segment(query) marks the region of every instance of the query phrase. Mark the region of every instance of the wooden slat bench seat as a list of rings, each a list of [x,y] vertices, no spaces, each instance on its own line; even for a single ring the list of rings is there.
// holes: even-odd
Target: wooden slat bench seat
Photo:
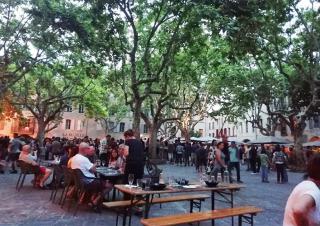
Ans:
[[[201,202],[210,197],[209,195],[203,194],[187,194],[189,195],[170,196],[158,198],[153,198],[150,202],[151,205],[155,204],[159,204],[173,202],[186,201],[190,201],[190,212],[193,212],[193,208],[195,207],[199,209],[200,212],[201,208]],[[129,222],[131,222],[131,214],[126,208],[130,207],[131,203],[131,200],[125,200],[123,201],[104,202],[103,205],[104,207],[109,208],[115,209],[117,212],[116,225],[118,225],[118,221],[119,215],[122,211],[124,223],[127,216],[129,216]],[[142,206],[146,204],[147,203],[143,200],[133,200],[133,205],[136,206]]]
[[[202,201],[210,197],[209,195],[203,194],[193,194],[189,195],[169,196],[168,197],[154,198],[152,199],[151,204],[159,204],[173,202],[185,201],[200,200]],[[131,201],[129,200],[125,200],[121,201],[105,202],[103,204],[104,207],[111,208],[123,208],[128,207],[131,205]],[[145,204],[145,201],[141,200],[135,200],[132,202],[134,202],[136,206],[141,206]]]
[[[242,225],[242,220],[245,219],[249,224],[253,225],[253,216],[262,211],[263,209],[252,206],[241,206],[243,207],[238,207],[222,209],[215,210],[203,212],[199,212],[182,214],[172,215],[168,216],[151,218],[147,219],[141,219],[141,223],[146,226],[167,226],[183,224],[211,220],[219,219],[229,217],[239,216],[239,225]],[[250,217],[245,216],[250,214]]]

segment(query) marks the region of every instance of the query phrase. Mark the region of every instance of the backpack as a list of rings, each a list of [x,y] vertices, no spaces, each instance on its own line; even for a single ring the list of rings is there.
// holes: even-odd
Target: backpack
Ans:
[[[284,164],[285,162],[285,155],[281,152],[275,152],[275,161],[273,161],[277,164]]]

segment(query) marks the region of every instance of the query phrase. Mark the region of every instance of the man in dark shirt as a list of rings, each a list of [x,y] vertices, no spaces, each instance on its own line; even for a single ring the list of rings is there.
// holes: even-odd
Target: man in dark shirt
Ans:
[[[134,179],[142,179],[144,174],[144,157],[143,152],[144,154],[144,148],[142,144],[139,140],[134,137],[134,133],[131,129],[129,130],[128,130],[124,133],[125,143],[128,147],[128,154],[126,157],[126,162],[124,176],[124,182],[128,184],[128,175],[130,174],[134,174]]]
[[[59,139],[60,138],[56,138],[52,143],[52,145],[51,150],[53,155],[60,155],[62,152],[62,147],[60,142]]]
[[[12,174],[16,174],[17,172],[16,168],[15,167],[15,163],[19,158],[20,153],[22,148],[23,142],[18,138],[18,134],[14,133],[13,136],[13,138],[10,143],[9,152],[9,156],[8,154],[9,159],[11,162],[11,168],[12,168],[10,172]]]

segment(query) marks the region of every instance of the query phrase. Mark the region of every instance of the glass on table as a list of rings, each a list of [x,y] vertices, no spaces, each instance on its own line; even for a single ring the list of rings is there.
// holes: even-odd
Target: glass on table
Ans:
[[[131,187],[132,187],[134,180],[134,174],[129,174],[128,177],[128,182],[130,186]]]
[[[169,186],[173,186],[174,184],[174,177],[168,177],[168,182]]]
[[[152,178],[146,178],[145,181],[145,188],[146,190],[150,189],[151,179]]]
[[[142,179],[136,179],[136,184],[138,188],[143,188],[143,184],[141,183],[143,183]]]

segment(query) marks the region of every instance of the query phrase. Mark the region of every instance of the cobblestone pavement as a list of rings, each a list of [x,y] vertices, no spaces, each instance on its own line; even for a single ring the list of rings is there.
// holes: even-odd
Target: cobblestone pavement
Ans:
[[[18,225],[29,226],[63,225],[90,226],[115,225],[116,214],[113,212],[105,210],[100,214],[93,213],[88,207],[84,206],[80,207],[78,214],[74,217],[71,210],[69,213],[66,208],[62,209],[57,204],[53,204],[49,201],[50,191],[39,190],[32,188],[31,183],[32,176],[27,176],[24,186],[19,193],[15,189],[15,184],[19,175],[11,175],[7,173],[0,176],[0,226]],[[261,183],[260,175],[253,175],[242,167],[241,174],[242,179],[246,187],[235,193],[235,206],[251,204],[263,208],[264,212],[255,217],[255,225],[260,226],[275,226],[282,225],[282,221],[284,209],[287,198],[294,186],[302,180],[302,173],[289,173],[289,184],[276,184],[275,176],[275,172],[271,172],[269,184]],[[186,212],[189,210],[189,203],[185,202],[173,203],[163,204],[161,210],[159,205],[151,206],[150,216],[160,216]],[[164,177],[172,176],[189,178],[192,181],[199,181],[199,176],[193,167],[185,167],[169,165],[162,165],[160,166],[164,171]],[[230,225],[231,219],[219,220],[215,223],[218,226]],[[210,209],[210,200],[206,200],[202,210]],[[135,216],[132,222],[133,226],[140,225],[139,218]],[[227,205],[218,203],[217,208],[227,207]],[[210,222],[204,222],[200,225],[210,225]]]

